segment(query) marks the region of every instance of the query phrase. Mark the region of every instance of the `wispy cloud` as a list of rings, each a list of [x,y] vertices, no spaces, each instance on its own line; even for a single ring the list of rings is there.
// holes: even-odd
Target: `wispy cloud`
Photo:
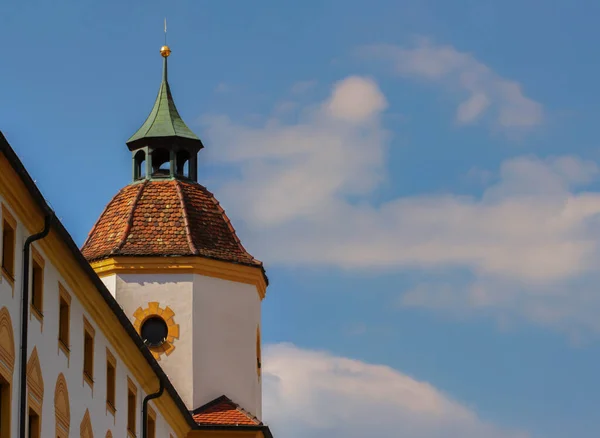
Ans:
[[[276,113],[261,126],[237,123],[224,116],[205,117],[210,142],[220,146],[207,151],[210,160],[237,167],[236,177],[222,180],[217,195],[238,226],[248,247],[270,264],[334,266],[344,269],[469,269],[480,290],[490,290],[490,283],[511,285],[504,288],[496,286],[486,309],[509,309],[541,324],[577,324],[590,308],[600,312],[600,300],[591,300],[588,292],[577,294],[581,287],[569,290],[571,301],[569,306],[555,296],[560,288],[592,273],[600,263],[600,237],[596,231],[600,208],[600,194],[580,190],[600,175],[596,164],[571,156],[542,158],[523,156],[507,160],[481,183],[488,184],[481,197],[426,194],[396,198],[382,204],[371,203],[370,195],[386,178],[385,160],[389,134],[381,124],[388,102],[373,78],[351,76],[333,85],[331,95],[323,101],[300,109],[297,121],[288,123]],[[441,308],[434,292],[413,294],[407,305]],[[243,233],[243,224],[252,229],[252,233]],[[471,308],[472,297],[462,307]],[[427,67],[434,72],[442,67]]]
[[[220,189],[221,197],[235,215],[244,218],[255,229],[268,229],[269,239],[260,239],[250,244],[272,262],[326,264],[342,267],[407,267],[466,266],[478,272],[521,278],[533,282],[543,282],[575,275],[594,267],[597,242],[589,239],[590,219],[600,212],[600,196],[593,193],[574,193],[573,189],[594,179],[599,174],[596,165],[573,157],[538,158],[529,156],[506,160],[500,169],[498,182],[488,187],[481,198],[447,195],[402,197],[377,206],[368,202],[369,194],[384,180],[386,170],[384,164],[388,134],[381,126],[380,119],[387,103],[373,79],[350,77],[334,85],[330,98],[308,111],[301,123],[286,125],[278,119],[270,119],[263,127],[255,128],[237,124],[224,117],[210,118],[208,134],[219,147],[212,159],[235,163],[242,169],[241,178],[227,181]],[[359,203],[347,201],[349,196],[363,200]]]
[[[384,61],[390,64],[395,73],[404,77],[411,77],[430,81],[441,85],[447,90],[462,96],[455,115],[457,122],[461,124],[473,124],[488,114],[498,127],[509,129],[514,128],[529,128],[540,124],[543,120],[543,108],[541,104],[524,95],[519,83],[502,77],[469,53],[461,52],[449,45],[437,45],[426,39],[420,39],[413,47],[405,47],[389,45],[375,45],[362,47],[357,51],[361,56]]]
[[[476,413],[426,382],[422,382],[386,366],[370,364],[321,352],[301,349],[290,344],[267,345],[265,352],[263,381],[265,417],[275,435],[291,438],[310,436],[315,438],[336,437],[356,438],[366,436],[382,438],[405,436],[424,438],[460,437],[465,438],[526,438],[527,433],[504,430],[479,418]]]

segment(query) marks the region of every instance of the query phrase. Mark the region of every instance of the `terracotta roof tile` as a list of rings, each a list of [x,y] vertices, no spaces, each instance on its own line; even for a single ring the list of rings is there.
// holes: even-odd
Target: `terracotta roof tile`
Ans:
[[[242,408],[224,395],[193,411],[193,417],[197,424],[202,425],[243,425],[255,426],[263,424],[257,418],[242,409]]]
[[[254,266],[262,267],[262,263],[251,256],[245,249],[239,240],[227,216],[214,197],[206,188],[196,183],[171,180],[167,181],[147,181],[129,185],[120,190],[107,206],[94,226],[82,248],[82,252],[89,262],[115,256],[191,256],[195,255]]]

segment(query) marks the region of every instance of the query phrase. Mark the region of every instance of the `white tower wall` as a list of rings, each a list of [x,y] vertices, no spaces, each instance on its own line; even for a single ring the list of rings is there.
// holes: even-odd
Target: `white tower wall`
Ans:
[[[224,394],[254,415],[261,418],[261,386],[257,371],[256,345],[257,341],[257,329],[260,325],[261,315],[261,301],[255,286],[196,274],[116,274],[114,280],[103,277],[104,283],[115,287],[111,290],[131,321],[135,321],[134,313],[139,307],[146,308],[149,302],[158,302],[161,308],[170,307],[174,313],[175,323],[179,324],[179,338],[174,341],[175,350],[169,355],[161,354],[159,363],[163,368],[189,409],[193,410]]]
[[[180,329],[180,338],[174,342],[175,349],[170,356],[163,354],[160,358],[159,363],[173,384],[186,406],[190,409],[193,402],[193,387],[192,383],[193,369],[193,362],[192,357],[194,334],[193,323],[193,281],[192,274],[118,274],[116,279],[115,292],[116,299],[132,322],[136,319],[134,314],[139,307],[143,309],[147,308],[149,302],[158,302],[161,308],[170,307],[175,314],[174,318]]]
[[[194,406],[198,407],[224,394],[260,419],[261,415],[261,387],[257,371],[256,349],[257,331],[261,317],[261,301],[255,286],[247,284],[198,275],[194,275]]]

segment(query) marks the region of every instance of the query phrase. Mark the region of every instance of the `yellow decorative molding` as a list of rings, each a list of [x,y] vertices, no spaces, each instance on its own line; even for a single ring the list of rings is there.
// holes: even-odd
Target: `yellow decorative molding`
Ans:
[[[114,274],[195,274],[228,280],[234,282],[250,284],[255,286],[262,301],[265,297],[267,286],[261,268],[198,257],[123,257],[119,256],[91,263],[91,265],[99,276],[103,277]]]
[[[40,417],[41,419],[41,413],[43,401],[44,389],[44,384],[37,348],[34,347],[27,364],[27,376],[28,402],[30,407],[33,407]]]
[[[174,318],[175,314],[170,307],[161,308],[158,302],[149,302],[147,308],[138,307],[133,315],[135,319],[133,326],[141,337],[141,327],[146,320],[152,317],[160,317],[166,323],[168,330],[168,335],[165,342],[160,347],[149,347],[149,348],[156,360],[160,360],[160,356],[164,354],[169,355],[175,350],[174,341],[179,338],[180,331],[179,329],[179,325],[175,323]]]
[[[4,204],[2,204],[2,218],[7,221],[12,228],[13,228],[16,232],[17,222],[12,214]]]
[[[34,347],[27,364],[27,385],[30,391],[34,393],[40,400],[43,399],[44,387],[43,378],[37,350],[37,347]]]
[[[0,308],[0,381],[3,385],[5,390],[0,393],[0,418],[11,418],[13,379],[15,356],[14,334],[10,314],[6,307]],[[0,424],[0,436],[11,436],[11,421],[5,421]]]
[[[66,379],[62,373],[60,373],[57,379],[55,390],[54,402],[55,410],[55,415],[56,437],[61,438],[68,438],[70,426],[70,406],[68,390]]]
[[[91,422],[90,414],[88,409],[86,409],[85,413],[82,420],[80,424],[80,437],[83,438],[93,438],[93,430]]]
[[[35,247],[33,244],[31,247],[31,253],[32,261],[33,261],[37,262],[43,269],[45,266],[45,260],[44,258]]]
[[[10,314],[6,307],[2,307],[0,310],[0,375],[3,375],[7,381],[12,381],[12,377],[14,368],[15,356],[14,334]]]
[[[49,235],[37,243],[46,256],[47,262],[52,264],[64,281],[64,285],[75,296],[89,316],[95,321],[98,327],[126,366],[137,380],[144,392],[149,393],[156,391],[157,379],[156,374],[135,343],[128,335],[118,319],[86,273],[80,268],[79,264],[71,250],[52,228]],[[14,170],[4,154],[0,154],[0,194],[5,202],[12,210],[29,235],[43,230],[45,214],[34,201],[24,183]],[[155,405],[167,422],[178,436],[185,437],[190,429],[185,416],[171,397],[163,396],[153,401]]]

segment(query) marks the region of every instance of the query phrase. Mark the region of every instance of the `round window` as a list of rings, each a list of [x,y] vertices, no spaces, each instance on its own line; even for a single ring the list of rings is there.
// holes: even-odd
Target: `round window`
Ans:
[[[166,323],[162,318],[157,316],[149,317],[142,325],[141,330],[141,336],[144,341],[148,346],[153,347],[157,347],[163,344],[167,338],[168,332],[168,327]]]

